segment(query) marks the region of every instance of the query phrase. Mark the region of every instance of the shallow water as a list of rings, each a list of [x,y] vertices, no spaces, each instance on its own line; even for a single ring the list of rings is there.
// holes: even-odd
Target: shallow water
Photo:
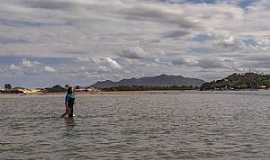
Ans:
[[[270,159],[270,91],[247,91],[245,92],[143,92],[99,95],[91,96],[84,95],[78,96],[75,111],[76,117],[72,119],[64,119],[58,117],[64,112],[63,95],[51,96],[0,96],[0,159],[32,159],[47,160],[104,159],[180,159],[213,160]]]

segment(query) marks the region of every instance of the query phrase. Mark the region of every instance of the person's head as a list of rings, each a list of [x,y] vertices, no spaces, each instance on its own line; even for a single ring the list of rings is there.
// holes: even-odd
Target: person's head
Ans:
[[[73,88],[72,87],[68,87],[67,92],[67,94],[72,94],[73,92]]]

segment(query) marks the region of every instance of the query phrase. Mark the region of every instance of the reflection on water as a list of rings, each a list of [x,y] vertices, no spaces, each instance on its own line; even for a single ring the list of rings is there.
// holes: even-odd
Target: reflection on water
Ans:
[[[205,159],[221,160],[234,159],[269,159],[270,155],[270,103],[269,92],[153,92],[88,96],[79,96],[75,108],[76,118],[59,118],[64,109],[63,96],[6,96],[0,97],[0,159],[54,159],[58,160],[67,159],[163,159],[194,159],[198,160]]]
[[[67,127],[74,127],[76,125],[75,122],[74,118],[73,117],[71,118],[63,118]]]

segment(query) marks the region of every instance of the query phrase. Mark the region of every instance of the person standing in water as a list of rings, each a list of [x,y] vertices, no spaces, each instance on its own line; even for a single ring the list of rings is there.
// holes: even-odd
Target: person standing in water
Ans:
[[[74,92],[72,87],[68,87],[67,93],[65,99],[65,105],[66,109],[65,113],[61,116],[62,118],[66,116],[67,114],[68,116],[69,117],[73,117],[73,108],[75,101],[75,97]]]

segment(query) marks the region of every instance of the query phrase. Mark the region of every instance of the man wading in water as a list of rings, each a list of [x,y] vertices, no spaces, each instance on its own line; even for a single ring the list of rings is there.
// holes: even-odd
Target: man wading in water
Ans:
[[[61,116],[62,118],[66,116],[67,114],[69,118],[70,117],[73,117],[73,106],[75,101],[75,97],[74,92],[72,87],[69,87],[67,91],[67,93],[65,99],[65,105],[66,109],[65,113]]]

